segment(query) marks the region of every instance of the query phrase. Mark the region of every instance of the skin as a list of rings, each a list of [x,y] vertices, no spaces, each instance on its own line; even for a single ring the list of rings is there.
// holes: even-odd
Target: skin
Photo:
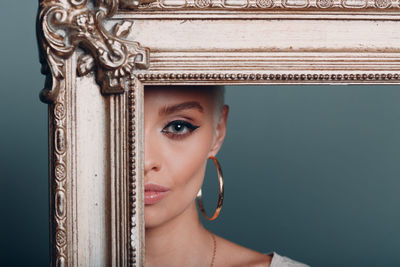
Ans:
[[[217,155],[225,137],[229,107],[224,105],[219,116],[215,116],[216,107],[211,93],[206,89],[202,90],[191,88],[182,89],[167,87],[150,87],[145,89],[144,107],[145,115],[144,121],[145,143],[145,184],[153,183],[168,188],[168,193],[157,203],[145,205],[146,244],[146,266],[210,266],[213,253],[213,241],[211,233],[202,226],[196,208],[195,198],[203,182],[208,157]],[[217,248],[214,266],[270,266],[271,257],[235,244],[216,235]],[[178,109],[170,108],[183,103],[187,103]]]

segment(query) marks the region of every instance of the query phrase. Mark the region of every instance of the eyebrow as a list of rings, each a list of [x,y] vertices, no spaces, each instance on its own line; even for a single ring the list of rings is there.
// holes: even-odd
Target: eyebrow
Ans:
[[[178,104],[170,106],[166,106],[166,107],[160,109],[159,112],[160,115],[167,115],[180,111],[188,109],[196,109],[200,111],[202,113],[204,113],[204,110],[200,103],[196,101],[187,101],[189,102],[185,102]]]

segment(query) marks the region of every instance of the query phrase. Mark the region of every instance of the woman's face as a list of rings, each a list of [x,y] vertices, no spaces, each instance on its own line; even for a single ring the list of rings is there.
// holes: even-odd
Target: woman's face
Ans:
[[[215,106],[213,97],[209,90],[196,89],[189,87],[185,89],[169,87],[145,87],[144,110],[145,158],[145,220],[146,228],[152,228],[160,225],[172,219],[185,212],[192,204],[202,184],[208,157],[216,155],[224,139],[228,112],[228,107],[224,106],[220,117],[215,116]]]

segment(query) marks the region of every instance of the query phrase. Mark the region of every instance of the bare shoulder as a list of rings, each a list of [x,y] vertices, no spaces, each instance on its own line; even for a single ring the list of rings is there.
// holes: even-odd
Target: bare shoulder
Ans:
[[[234,267],[238,266],[249,267],[269,267],[272,259],[272,257],[268,255],[255,251],[232,242],[225,239],[221,237],[216,236],[217,248],[215,260],[215,266],[225,266]]]

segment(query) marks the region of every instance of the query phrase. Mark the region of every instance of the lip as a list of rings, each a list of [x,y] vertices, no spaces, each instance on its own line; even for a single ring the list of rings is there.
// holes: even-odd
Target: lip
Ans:
[[[151,205],[156,203],[163,199],[168,193],[169,193],[170,189],[153,183],[149,183],[145,184],[145,205]]]

